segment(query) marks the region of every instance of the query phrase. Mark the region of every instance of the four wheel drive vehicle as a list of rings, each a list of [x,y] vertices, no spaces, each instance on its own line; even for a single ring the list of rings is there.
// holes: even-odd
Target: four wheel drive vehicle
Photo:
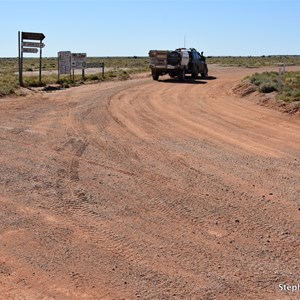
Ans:
[[[184,48],[179,48],[174,51],[164,50],[149,50],[149,65],[152,72],[152,76],[154,80],[158,80],[161,75],[169,74],[171,78],[177,77],[181,80],[184,80],[186,74],[191,74],[193,78],[197,78],[199,73],[200,73],[202,77],[208,77],[208,70],[207,65],[205,62],[205,57],[193,48],[188,49]]]

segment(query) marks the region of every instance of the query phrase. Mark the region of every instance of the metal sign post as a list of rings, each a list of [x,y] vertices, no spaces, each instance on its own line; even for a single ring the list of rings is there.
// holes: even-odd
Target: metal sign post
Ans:
[[[18,33],[18,38],[19,68],[19,80],[20,86],[23,86],[23,53],[36,53],[38,52],[38,48],[40,49],[39,68],[39,81],[41,84],[42,68],[42,48],[46,45],[41,42],[44,40],[45,36],[43,33],[19,32]],[[34,40],[39,41],[39,43],[35,42],[24,42],[24,40]]]

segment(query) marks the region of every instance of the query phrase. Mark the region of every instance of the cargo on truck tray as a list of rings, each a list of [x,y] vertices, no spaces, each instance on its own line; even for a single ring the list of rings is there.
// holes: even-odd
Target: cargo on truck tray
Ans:
[[[149,50],[149,66],[151,70],[152,76],[154,80],[158,80],[161,75],[169,74],[171,78],[177,77],[181,80],[185,79],[186,74],[191,74],[192,78],[197,78],[200,73],[203,78],[208,77],[208,69],[203,52],[199,53],[196,49],[192,48],[187,49],[185,48],[179,48],[173,51],[171,50]]]

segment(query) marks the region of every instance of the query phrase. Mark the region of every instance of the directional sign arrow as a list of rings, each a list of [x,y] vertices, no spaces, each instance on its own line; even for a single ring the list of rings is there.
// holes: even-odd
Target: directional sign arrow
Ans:
[[[22,52],[25,53],[37,53],[38,51],[38,49],[36,48],[22,48]]]
[[[33,47],[44,48],[45,46],[45,44],[44,43],[30,42],[23,42],[22,45],[26,47]]]
[[[45,37],[46,36],[42,33],[36,33],[26,32],[22,32],[22,39],[37,40],[38,40],[42,41]]]

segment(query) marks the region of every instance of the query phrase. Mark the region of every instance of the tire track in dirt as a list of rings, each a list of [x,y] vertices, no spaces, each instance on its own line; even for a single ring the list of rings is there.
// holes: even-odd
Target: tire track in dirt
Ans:
[[[107,245],[108,243],[108,249],[114,250],[123,254],[121,255],[125,255],[126,260],[131,260],[135,257],[136,261],[138,262],[146,259],[144,258],[139,259],[139,253],[143,253],[145,249],[139,249],[135,246],[131,246],[131,244],[127,245],[126,244],[125,240],[123,239],[116,238],[115,234],[111,233],[108,235],[113,244],[110,243],[106,240],[105,244]],[[77,206],[73,204],[72,205],[75,209],[80,211],[84,213],[88,211],[86,207],[86,201],[85,201],[81,198],[79,202],[81,203]],[[98,236],[107,236],[107,233],[103,232],[102,231],[100,235],[99,233],[99,229],[98,228],[97,235]],[[136,249],[136,247],[139,251],[134,251],[131,249]]]
[[[299,122],[291,124],[290,120],[285,120],[281,123],[282,129],[294,127],[294,129],[287,138],[285,130],[278,134],[278,129],[270,131],[270,127],[268,123],[264,121],[263,127],[257,122],[253,125],[255,134],[249,141],[249,134],[247,137],[245,145],[247,145],[244,150],[248,155],[259,154],[268,157],[272,157],[276,158],[283,157],[288,157],[295,158],[298,151],[294,151],[289,154],[284,148],[283,152],[281,149],[279,150],[278,144],[270,142],[267,143],[271,145],[263,146],[264,140],[264,134],[256,135],[262,128],[265,132],[265,128],[269,131],[268,136],[272,137],[277,136],[274,141],[285,139],[291,141],[289,150],[293,149],[299,149],[299,140],[291,140],[291,136],[295,136],[294,135],[299,127]],[[149,94],[152,93],[152,101],[156,100],[158,103],[155,111],[148,111],[148,114],[153,116],[155,113],[159,116],[158,120],[163,120],[162,124],[166,123],[165,120],[169,121],[171,117],[172,118],[170,123],[174,125],[172,129],[168,130],[175,133],[175,131],[178,136],[182,135],[186,136],[186,133],[183,131],[198,123],[194,122],[190,123],[190,112],[194,109],[190,105],[189,109],[185,110],[189,113],[189,115],[185,115],[181,118],[178,116],[182,116],[182,110],[178,111],[177,107],[182,108],[183,104],[176,106],[176,101],[170,106],[173,111],[168,108],[165,102],[167,97],[166,90],[164,90],[163,97],[159,97],[150,87],[150,92],[148,91]],[[124,129],[124,124],[126,124],[126,120],[125,115],[132,113],[129,118],[130,122],[127,122],[128,126],[130,132],[134,132],[138,136],[146,136],[143,134],[141,134],[141,128],[143,125],[139,118],[141,114],[136,112],[138,105],[132,106],[132,100],[124,103],[124,102],[120,104],[119,100],[126,99],[138,99],[138,100],[147,98],[148,101],[149,97],[145,96],[145,91],[141,91],[140,95],[136,95],[134,92],[132,95],[132,91],[127,91],[127,97],[123,95],[124,96],[119,96],[115,99],[116,103],[114,107],[114,113],[118,115],[118,117],[121,121],[122,126]],[[221,136],[223,136],[222,143],[226,138],[227,142],[231,137],[227,135],[232,135],[231,130],[234,134],[236,128],[242,128],[243,132],[245,130],[243,126],[239,125],[238,127],[236,124],[240,124],[241,120],[236,121],[239,116],[235,118],[235,114],[230,113],[230,118],[237,122],[232,124],[235,126],[229,131],[222,131]],[[295,208],[294,204],[290,202],[285,202],[281,200],[270,215],[274,215],[282,206],[285,207]],[[227,91],[225,96],[226,96],[225,100],[231,100],[225,104],[230,107],[226,109],[230,112],[235,110],[230,110],[231,106],[238,107],[235,101],[234,105],[229,102],[234,102],[231,99],[234,96]],[[223,123],[217,122],[217,118],[213,118],[214,124],[210,123],[204,127],[207,133],[209,128],[218,125],[218,123],[226,128],[230,122]],[[242,133],[238,132],[240,133],[234,138],[230,144],[236,146],[241,146],[240,138],[237,137]],[[253,231],[264,232],[268,232],[268,225],[265,227],[258,227]],[[269,119],[268,118],[269,123],[271,118],[275,121],[276,119],[278,122],[278,116],[275,112],[276,116],[272,117],[270,112],[266,112],[265,117],[268,115]],[[194,129],[187,134],[192,134],[193,132],[195,136],[198,129],[199,131],[199,126],[197,124]],[[155,207],[159,206],[159,211],[163,214],[165,213],[164,208],[155,203]],[[171,203],[167,203],[169,204],[164,204],[167,208],[169,212],[171,207],[175,206]],[[165,215],[172,215],[173,217],[180,214],[183,215],[182,212],[184,210],[179,210],[179,214],[174,214],[174,212]],[[182,126],[183,130],[179,130],[182,128],[176,126],[176,119],[181,124],[185,124]],[[249,122],[249,118],[246,118],[246,113],[247,115],[246,109],[244,109],[245,113],[243,120]],[[294,233],[299,224],[296,222],[293,226]],[[166,130],[167,126],[165,126],[163,131],[157,132],[162,133],[167,135]],[[254,141],[254,146],[250,152],[251,146],[251,140]],[[256,115],[259,111],[261,114],[261,109],[257,108],[255,109]],[[122,111],[122,104],[124,108],[129,107],[131,108],[127,111],[124,109]],[[210,136],[216,137],[216,135],[209,132]],[[272,219],[270,219],[265,223],[272,223]],[[217,114],[213,111],[213,115],[210,111],[209,113],[213,116]],[[135,125],[131,122],[137,118]],[[272,229],[272,233],[276,237],[276,233]],[[288,218],[289,214],[287,213],[284,218]],[[260,217],[262,220],[264,217],[264,213]],[[218,105],[221,98],[219,94]],[[236,178],[231,181],[236,183]],[[187,94],[187,90],[181,94]],[[185,97],[190,100],[193,97]],[[151,138],[158,140],[157,139],[157,136]],[[178,95],[177,99],[182,99]],[[288,171],[285,167],[283,171]],[[254,206],[249,209],[255,209]],[[297,240],[294,235],[293,239]],[[227,97],[229,93],[230,99]],[[231,146],[230,150],[234,150]],[[133,115],[132,111],[133,112],[137,115]],[[180,94],[178,93],[174,92],[174,94]],[[191,91],[190,94],[194,94]],[[177,100],[177,103],[179,103],[179,100]],[[153,107],[153,101],[152,103],[152,109]],[[119,115],[121,111],[122,115]],[[160,117],[164,115],[164,118]],[[280,119],[283,119],[280,115]],[[134,130],[135,127],[138,130]],[[292,242],[288,244],[292,245]],[[211,108],[208,104],[209,109]],[[151,154],[154,155],[153,151]],[[141,96],[143,93],[143,98]],[[134,97],[129,97],[129,95]],[[222,110],[222,108],[218,110]],[[149,86],[146,87],[149,88]],[[171,99],[174,100],[174,98]],[[224,109],[225,112],[225,106]],[[260,140],[257,139],[260,138]]]
[[[120,93],[110,99],[109,112],[113,121],[110,131],[115,133],[120,145],[124,139],[129,139],[126,134],[130,133],[130,141],[135,140],[137,149],[142,140],[146,140],[150,137],[156,140],[158,135],[154,136],[153,131],[150,135],[144,128],[149,128],[148,123],[143,123],[140,116],[144,113],[144,115],[148,115],[148,121],[150,115],[152,120],[151,125],[153,125],[153,119],[156,119],[156,124],[169,122],[174,125],[173,128],[169,128],[169,132],[165,130],[160,132],[166,135],[175,133],[180,136],[181,135],[186,136],[192,134],[197,135],[199,128],[198,121],[190,122],[190,112],[192,109],[190,104],[188,115],[184,115],[182,108],[184,104],[180,102],[183,96],[176,96],[176,98],[170,98],[175,101],[168,107],[166,102],[168,89],[166,88],[158,94],[153,90],[148,85],[146,89],[140,90],[130,89]],[[154,201],[152,206],[148,206],[152,211],[156,209],[160,212],[160,219],[168,219],[172,216],[176,221],[182,223],[183,227],[190,227],[190,223],[185,218],[183,223],[183,216],[190,216],[194,208],[190,209],[183,206],[181,202],[174,201],[165,203],[160,201]],[[260,153],[265,156],[274,153],[275,157],[281,156],[285,153],[279,152],[276,153],[271,147],[267,147]],[[165,152],[166,149],[160,149],[155,152],[151,149],[149,156],[159,157],[159,151]],[[219,119],[215,118],[204,127],[207,134],[209,128]],[[151,106],[152,111],[148,110],[142,113],[140,110],[141,106],[145,110],[145,105]],[[266,231],[266,227],[255,227],[253,231]],[[120,250],[127,247],[121,243],[121,247],[115,246]],[[236,144],[238,139],[234,138],[231,144]],[[180,127],[176,127],[176,120],[180,122]],[[258,147],[255,147],[252,151],[257,153]],[[147,152],[143,148],[143,153],[144,157]],[[189,93],[185,89],[182,95]],[[236,182],[236,178],[227,184]],[[145,99],[150,101],[146,104],[143,100]],[[209,114],[214,116],[215,110]],[[230,124],[228,121],[221,126]],[[152,97],[147,96],[147,92],[152,95]],[[230,115],[231,119],[234,117],[234,113]],[[191,126],[196,127],[190,131]],[[220,136],[225,136],[223,131]],[[135,139],[132,139],[132,134],[134,135]],[[246,150],[249,152],[249,145]],[[174,91],[174,95],[179,93]],[[177,107],[181,108],[179,112]],[[151,178],[148,174],[148,180]],[[129,260],[130,258],[132,254],[129,254]],[[210,135],[215,132],[211,131]],[[161,198],[160,194],[157,199]],[[122,137],[120,134],[122,131]],[[237,207],[236,211],[239,211]],[[191,99],[191,97],[186,98]]]
[[[298,192],[299,182],[299,121],[255,105],[234,95],[230,89],[250,70],[224,72],[221,68],[216,80],[180,83],[170,80],[155,82],[147,79],[83,87],[50,95],[47,103],[31,102],[19,124],[13,124],[4,117],[0,127],[3,138],[17,135],[16,144],[21,146],[18,151],[12,151],[10,161],[1,157],[8,169],[3,168],[5,181],[6,204],[2,203],[3,241],[8,245],[6,249],[0,246],[0,252],[23,267],[23,272],[15,275],[17,281],[26,278],[28,290],[34,290],[32,298],[37,299],[42,287],[48,287],[48,297],[121,299],[178,299],[182,298],[207,299],[274,299],[278,283],[299,279],[297,251],[299,244]],[[19,176],[8,174],[14,159],[19,162],[18,169]],[[52,110],[48,117],[38,113],[51,104]],[[35,177],[25,172],[26,167],[38,173]],[[4,150],[13,148],[7,138]],[[32,272],[39,274],[40,282],[36,283]],[[18,133],[11,132],[7,127],[18,128]],[[23,194],[25,187],[33,193]],[[26,134],[27,128],[37,134]],[[20,185],[18,194],[13,188]],[[22,230],[26,230],[28,235],[21,235]],[[18,293],[18,284],[12,288]],[[16,263],[12,262],[8,267],[13,268]]]

